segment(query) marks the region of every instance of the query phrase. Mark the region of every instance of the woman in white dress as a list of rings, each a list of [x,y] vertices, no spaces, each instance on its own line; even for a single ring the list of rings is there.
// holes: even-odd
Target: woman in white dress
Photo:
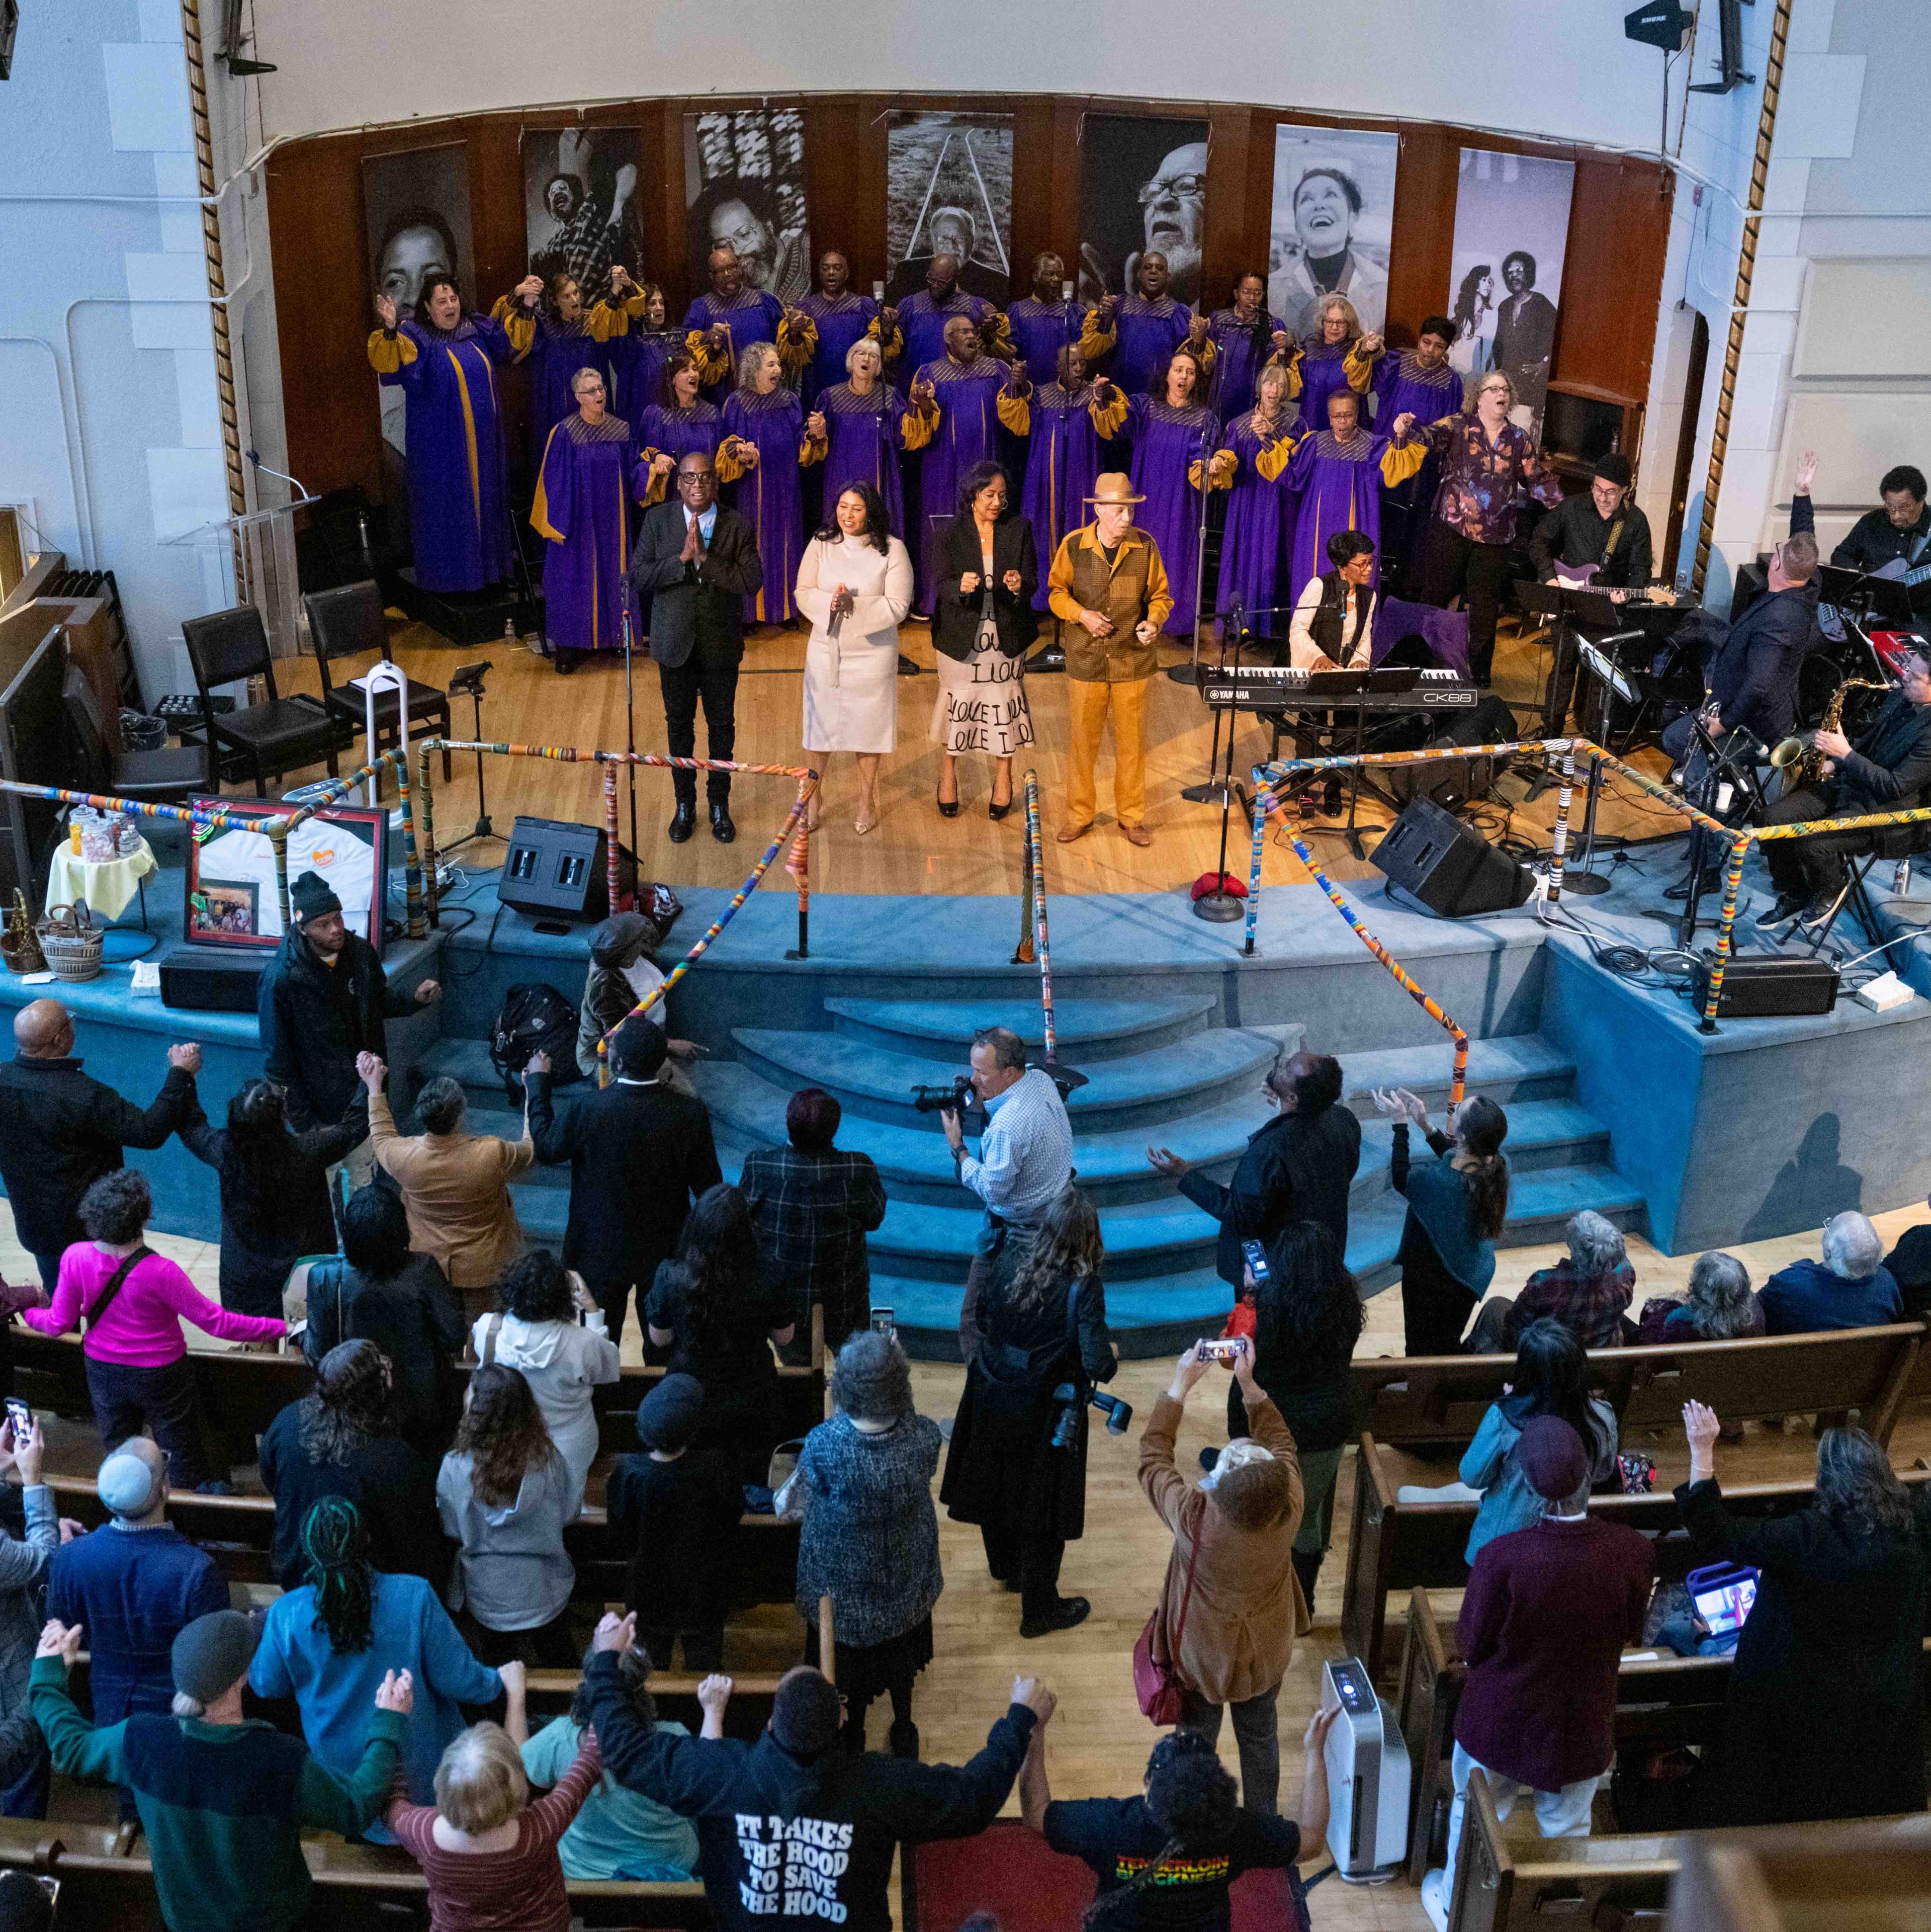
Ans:
[[[853,829],[861,835],[874,829],[880,818],[877,786],[880,757],[895,748],[898,626],[910,608],[914,594],[912,565],[904,544],[890,533],[886,507],[877,488],[855,482],[839,493],[832,524],[819,530],[805,548],[796,582],[796,604],[812,626],[806,652],[803,701],[803,740],[807,757],[820,770],[820,782],[808,807],[809,825],[816,828],[829,757],[840,750],[856,754],[861,794]]]
[[[1462,278],[1454,307],[1456,339],[1451,345],[1448,358],[1450,367],[1465,377],[1480,377],[1493,365],[1493,350],[1497,319],[1493,301],[1495,284],[1492,266],[1485,262],[1475,265]]]

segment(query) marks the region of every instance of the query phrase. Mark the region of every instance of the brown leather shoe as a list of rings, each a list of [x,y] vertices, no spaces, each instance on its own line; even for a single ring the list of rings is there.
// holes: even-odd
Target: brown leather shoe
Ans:
[[[1144,824],[1123,824],[1120,830],[1130,843],[1138,848],[1149,847],[1152,842],[1150,832]]]
[[[1056,834],[1058,842],[1070,843],[1084,836],[1091,829],[1092,821],[1078,825],[1063,824]]]

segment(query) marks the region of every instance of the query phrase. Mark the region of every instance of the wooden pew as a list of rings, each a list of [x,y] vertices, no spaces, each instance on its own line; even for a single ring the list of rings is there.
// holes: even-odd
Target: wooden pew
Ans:
[[[1925,1924],[1925,1900],[1931,1896],[1931,1845],[1890,1826],[1856,1822],[1812,1825],[1780,1833],[1773,1844],[1744,1846],[1731,1838],[1696,1834],[1687,1841],[1671,1896],[1669,1924],[1682,1932],[1755,1932],[1772,1925],[1783,1932],[1823,1932],[1854,1923],[1863,1932],[1912,1932]]]
[[[1795,1413],[1855,1409],[1879,1442],[1887,1442],[1904,1402],[1918,1394],[1931,1394],[1931,1350],[1924,1348],[1925,1324],[1915,1323],[1816,1334],[1588,1352],[1591,1378],[1616,1413],[1624,1440],[1638,1430],[1680,1429],[1682,1404],[1693,1399],[1709,1405],[1727,1424]],[[1472,1440],[1484,1413],[1513,1374],[1513,1355],[1357,1358],[1350,1367],[1353,1433],[1368,1432],[1390,1447],[1465,1444]]]
[[[1363,1660],[1378,1682],[1384,1660],[1387,1593],[1393,1590],[1461,1587],[1468,1576],[1463,1552],[1477,1509],[1474,1502],[1399,1502],[1399,1481],[1375,1436],[1363,1435],[1357,1462],[1341,1628],[1345,1648]],[[1679,1580],[1692,1565],[1693,1553],[1672,1492],[1660,1490],[1646,1496],[1603,1495],[1591,1498],[1590,1510],[1636,1528],[1654,1538],[1659,1576]],[[1767,1517],[1791,1514],[1808,1505],[1814,1491],[1811,1483],[1726,1486],[1725,1502],[1732,1513]],[[1901,1472],[1900,1480],[1913,1488],[1931,1479],[1931,1470]]]

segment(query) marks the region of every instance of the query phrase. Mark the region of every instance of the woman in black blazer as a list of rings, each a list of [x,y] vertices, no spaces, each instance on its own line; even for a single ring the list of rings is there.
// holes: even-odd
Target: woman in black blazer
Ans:
[[[961,752],[988,754],[998,761],[988,814],[996,821],[1008,816],[1013,801],[1012,758],[1035,742],[1023,681],[1023,654],[1036,637],[1037,617],[1032,603],[1039,580],[1033,535],[1029,520],[1010,507],[1010,482],[1000,465],[987,460],[972,466],[961,480],[956,513],[934,550],[937,594],[932,629],[940,684],[931,733],[943,753],[937,800],[942,816],[955,818],[960,809],[955,760]]]

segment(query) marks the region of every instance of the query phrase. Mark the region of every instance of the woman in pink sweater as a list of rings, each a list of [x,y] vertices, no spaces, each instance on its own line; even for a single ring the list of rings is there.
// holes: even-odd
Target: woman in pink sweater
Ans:
[[[445,1750],[435,1776],[436,1805],[412,1806],[400,1794],[391,1801],[385,1821],[395,1838],[415,1859],[428,1881],[431,1932],[569,1932],[571,1914],[557,1845],[601,1774],[601,1753],[594,1731],[586,1730],[572,1766],[547,1795],[532,1803],[517,1739],[492,1722],[463,1732]],[[520,1715],[513,1698],[512,1722]]]
[[[148,1184],[138,1170],[120,1168],[96,1180],[82,1197],[78,1213],[88,1238],[65,1250],[49,1306],[23,1311],[30,1326],[44,1334],[61,1336],[86,1322],[83,1343],[86,1377],[99,1432],[109,1449],[132,1435],[146,1432],[172,1458],[172,1479],[177,1486],[226,1492],[226,1484],[211,1483],[203,1462],[195,1386],[180,1324],[184,1318],[217,1339],[241,1342],[285,1340],[287,1325],[280,1319],[228,1312],[199,1293],[178,1264],[147,1250],[142,1236],[153,1208]]]

